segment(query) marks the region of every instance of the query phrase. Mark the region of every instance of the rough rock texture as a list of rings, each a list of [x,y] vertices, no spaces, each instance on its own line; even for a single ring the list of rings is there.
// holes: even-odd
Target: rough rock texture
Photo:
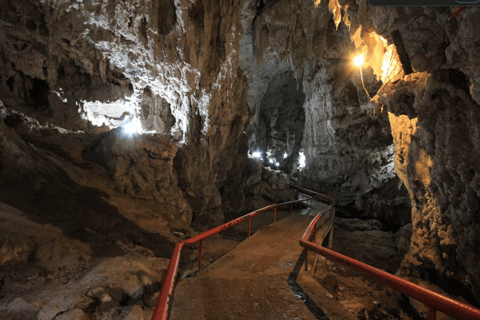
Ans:
[[[124,245],[139,245],[153,251],[156,256],[168,256],[174,243],[192,232],[191,225],[200,228],[222,222],[226,214],[234,217],[248,209],[245,199],[260,195],[271,201],[283,199],[285,179],[270,180],[271,171],[247,163],[247,152],[258,149],[279,161],[281,168],[302,185],[336,197],[340,205],[353,214],[380,219],[389,228],[398,228],[412,220],[413,239],[401,272],[428,280],[477,304],[480,299],[480,253],[478,159],[480,85],[477,27],[480,10],[471,6],[449,21],[454,9],[447,7],[371,7],[366,0],[337,0],[321,1],[291,0],[237,0],[221,1],[203,0],[49,1],[3,0],[0,15],[0,202],[7,211],[21,212],[19,230],[4,227],[0,242],[2,272],[0,286],[26,291],[9,272],[18,266],[29,266],[42,275],[71,262],[93,259],[92,269],[100,263],[99,259],[125,254]],[[53,303],[51,308],[11,295],[7,298],[11,310],[24,310],[47,319],[58,316],[82,319],[96,311],[73,304],[61,316]],[[405,78],[389,34],[397,29],[401,33],[415,73]],[[108,318],[117,313],[126,318],[142,317],[140,307],[131,305],[104,315]],[[362,85],[359,69],[350,63],[356,53],[365,54]],[[139,125],[152,135],[127,136],[129,125]],[[23,225],[35,235],[26,239],[19,234]],[[296,162],[302,152],[308,165],[301,170]],[[39,224],[55,238],[41,236]]]
[[[152,314],[152,308],[159,296],[154,293],[158,291],[168,263],[168,259],[155,258],[153,252],[137,246],[126,255],[109,259],[102,263],[92,270],[80,273],[78,269],[73,277],[63,277],[64,284],[59,290],[57,280],[51,276],[34,275],[29,278],[32,283],[43,281],[44,287],[40,289],[30,287],[30,292],[24,293],[23,297],[14,299],[7,305],[0,309],[0,315],[6,319],[28,319],[33,318],[41,320],[62,319],[73,319],[77,320],[96,319],[150,319]],[[21,285],[16,288],[9,282],[9,287],[1,292],[6,295],[19,294]]]
[[[83,150],[83,158],[102,164],[107,168],[111,174],[117,190],[132,197],[148,201],[153,200],[157,203],[170,208],[169,212],[173,213],[172,220],[177,219],[189,226],[191,220],[191,210],[184,198],[182,192],[177,185],[178,178],[173,168],[173,161],[179,148],[173,142],[158,135],[126,138],[119,129],[115,129],[91,141],[93,142]]]
[[[280,168],[296,177],[301,185],[336,197],[338,206],[346,206],[353,215],[379,219],[395,228],[410,222],[410,209],[408,195],[404,187],[395,174],[393,160],[394,148],[387,117],[379,113],[374,104],[370,103],[360,81],[360,74],[350,61],[357,50],[355,44],[351,41],[348,27],[343,24],[336,26],[327,5],[323,3],[316,9],[307,1],[265,1],[264,5],[245,5],[242,24],[245,31],[241,44],[241,65],[249,81],[248,100],[253,115],[247,130],[250,151],[259,150],[280,162]],[[375,76],[373,68],[364,68],[364,78],[371,95],[375,93],[380,83]],[[306,167],[298,171],[299,152],[304,152],[306,159]],[[375,46],[377,51],[385,51],[381,43]]]
[[[404,256],[408,251],[410,243],[411,229],[410,224],[400,229],[397,233],[387,232],[383,230],[383,226],[381,222],[373,219],[365,220],[336,218],[335,221],[334,245],[333,249],[341,253],[358,260],[391,273],[396,273]]]
[[[163,134],[181,146],[175,164],[175,170],[181,172],[182,180],[178,183],[188,201],[176,207],[191,206],[194,217],[206,214],[215,222],[223,221],[223,210],[242,210],[241,198],[236,201],[221,201],[222,195],[226,200],[242,179],[241,168],[246,157],[242,134],[248,115],[243,92],[245,88],[242,72],[238,67],[237,49],[241,30],[238,7],[241,1],[232,1],[227,7],[211,1],[132,1],[123,2],[93,1],[66,2],[62,1],[6,1],[0,17],[0,53],[0,67],[4,71],[0,78],[0,98],[7,108],[15,109],[44,123],[48,122],[63,128],[80,129],[104,125],[113,128],[130,123],[142,123],[143,129]],[[145,197],[148,188],[154,189],[150,182],[140,186]],[[140,185],[141,172],[131,173]],[[118,168],[116,179],[123,175]]]
[[[440,285],[453,293],[471,294],[479,301],[478,236],[478,189],[476,184],[478,121],[477,111],[479,102],[477,37],[474,25],[480,14],[477,8],[467,8],[453,19],[449,20],[455,9],[443,7],[371,7],[366,0],[317,1],[318,9],[312,10],[306,2],[268,1],[259,6],[244,6],[253,27],[251,32],[246,32],[242,54],[242,66],[250,83],[248,99],[253,115],[251,125],[252,141],[261,141],[267,148],[280,148],[279,155],[285,151],[296,158],[299,151],[305,151],[307,167],[298,173],[301,183],[337,197],[340,205],[348,204],[348,208],[366,211],[365,215],[387,221],[397,220],[393,225],[408,224],[410,211],[402,184],[406,186],[412,204],[413,236],[409,259],[405,260],[404,272],[417,275]],[[396,30],[401,34],[414,71],[419,72],[405,78],[390,33]],[[295,117],[297,106],[289,102],[300,96],[298,90],[304,93],[305,126],[301,145],[284,143],[296,137],[292,124],[303,120]],[[362,68],[365,87],[374,99],[368,100],[360,82],[358,68],[349,63],[356,53],[363,53],[366,61]],[[268,103],[262,98],[271,96],[276,89],[277,95],[289,95],[284,107],[289,109],[287,114],[280,106]],[[277,118],[273,123],[262,121],[262,115],[266,113],[286,115],[282,124]],[[272,133],[281,133],[280,126],[290,139]],[[286,81],[290,73],[297,81]],[[267,123],[267,131],[263,132],[262,123]],[[258,146],[250,142],[250,148]]]
[[[406,185],[411,195],[413,206],[412,213],[414,229],[410,254],[415,261],[412,266],[405,266],[408,272],[427,279],[431,277],[442,284],[460,292],[465,288],[470,288],[478,300],[479,294],[478,288],[480,273],[478,266],[478,208],[480,204],[478,196],[479,189],[475,173],[478,169],[476,149],[478,134],[479,106],[468,93],[468,84],[451,80],[460,76],[458,70],[447,69],[435,71],[433,74],[421,73],[410,76],[398,84],[392,95],[385,94],[386,100],[380,99],[388,106],[392,130],[397,147],[396,160],[397,172]],[[396,99],[405,99],[405,97],[413,97],[407,109],[395,103]]]
[[[330,6],[338,21],[349,25],[352,40],[361,43],[371,52],[372,47],[367,41],[372,31],[390,41],[390,32],[398,29],[402,35],[415,73],[404,78],[401,70],[391,73],[390,79],[374,100],[380,111],[388,114],[395,146],[395,170],[407,188],[412,202],[413,233],[409,256],[404,262],[402,272],[431,281],[450,293],[461,294],[472,303],[477,304],[480,299],[479,239],[478,208],[479,204],[477,176],[478,166],[477,155],[479,117],[478,54],[476,47],[478,36],[474,26],[480,15],[479,8],[468,7],[452,20],[448,19],[456,10],[444,7],[414,8],[371,7],[364,1],[342,3],[330,0]],[[372,66],[376,61],[368,61]]]
[[[368,279],[338,263],[333,262],[323,257],[319,256],[315,271],[314,277],[328,292],[333,298],[339,301],[342,305],[359,319],[417,319],[413,312],[405,308],[407,299],[394,290]],[[333,250],[371,265],[393,273],[398,269],[405,253],[408,252],[410,242],[411,228],[405,227],[395,234],[383,231],[382,222],[372,219],[368,220],[336,218],[333,242]]]
[[[245,183],[245,187],[246,209],[250,212],[268,205],[276,203],[289,201],[297,199],[297,192],[289,187],[290,180],[287,174],[279,170],[275,170],[264,166],[264,161],[257,159],[248,159],[247,164],[247,174],[248,176]]]
[[[21,213],[26,218],[17,221],[18,227],[1,234],[0,286],[3,311],[29,310],[40,319],[96,317],[100,319],[134,319],[149,318],[154,302],[128,305],[121,299],[105,300],[105,307],[92,297],[84,298],[85,292],[77,292],[68,307],[47,301],[32,304],[24,294],[30,290],[23,283],[27,278],[14,268],[19,267],[33,269],[36,281],[30,282],[34,292],[41,293],[52,277],[56,281],[51,288],[52,292],[71,282],[73,277],[87,274],[84,268],[95,268],[106,258],[125,255],[126,247],[139,246],[150,249],[156,257],[169,257],[176,241],[192,235],[192,225],[200,229],[224,221],[224,212],[234,215],[244,212],[244,169],[247,158],[247,140],[243,131],[249,116],[245,97],[246,83],[242,70],[238,68],[238,47],[242,29],[240,23],[240,0],[224,2],[205,0],[57,1],[5,0],[0,13],[0,150],[0,203]],[[75,266],[65,279],[61,269],[70,264]],[[20,229],[28,230],[32,235],[25,239]],[[149,131],[148,134],[129,136],[131,132]],[[42,234],[39,224],[49,225]],[[2,220],[2,228],[14,222]],[[142,265],[131,265],[140,273]],[[21,320],[30,317],[20,313]],[[115,269],[111,264],[108,274]]]
[[[95,136],[76,133],[53,127],[44,127],[27,118],[12,114],[6,117],[6,124],[0,122],[0,153],[1,165],[0,178],[0,201],[21,211],[31,220],[37,223],[48,223],[61,228],[66,236],[92,245],[96,253],[103,255],[102,251],[107,251],[118,246],[114,243],[120,240],[133,241],[144,244],[160,255],[164,255],[176,240],[169,230],[175,228],[189,230],[188,219],[178,219],[179,210],[171,205],[167,199],[156,202],[152,201],[148,202],[139,197],[125,196],[125,189],[119,188],[119,183],[112,180],[109,173],[102,167],[83,159],[82,152]],[[155,154],[161,154],[161,143],[150,149]],[[130,176],[126,183],[129,187],[134,181]]]

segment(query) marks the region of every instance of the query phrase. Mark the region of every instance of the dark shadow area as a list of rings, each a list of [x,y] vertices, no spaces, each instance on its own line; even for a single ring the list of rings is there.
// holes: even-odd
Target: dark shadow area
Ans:
[[[160,0],[158,6],[158,31],[160,35],[165,35],[171,32],[175,26],[176,20],[176,14],[175,10],[176,10],[175,4],[173,0]]]
[[[329,317],[326,316],[324,312],[309,296],[297,282],[298,275],[301,270],[302,266],[305,261],[307,251],[308,250],[304,249],[295,264],[294,268],[290,274],[287,280],[287,284],[289,285],[295,296],[299,297],[304,303],[313,315],[318,319],[325,320],[329,320]]]
[[[261,101],[259,109],[253,117],[246,131],[249,141],[249,150],[259,150],[265,155],[267,150],[271,150],[273,156],[277,162],[272,162],[266,161],[265,165],[276,169],[280,168],[287,173],[291,172],[293,164],[297,159],[303,135],[305,123],[305,112],[303,106],[305,99],[301,82],[299,83],[295,78],[291,70],[288,70],[275,76],[269,84],[266,92]]]
[[[130,243],[150,249],[159,257],[169,257],[175,245],[162,235],[147,232],[131,221],[121,216],[117,208],[107,202],[109,195],[97,189],[78,185],[73,183],[67,186],[59,186],[52,182],[52,187],[47,187],[45,191],[40,191],[27,198],[20,196],[25,194],[22,186],[15,183],[2,183],[0,185],[0,201],[20,210],[32,221],[42,224],[49,224],[61,228],[65,236],[89,244],[93,252],[92,257],[111,257],[123,254],[118,242]],[[52,189],[57,189],[54,193]]]
[[[32,87],[28,92],[30,98],[30,102],[37,110],[42,111],[48,108],[49,104],[49,100],[48,97],[50,89],[46,81],[40,79],[34,78],[31,83]]]
[[[380,221],[383,226],[380,230],[388,232],[398,232],[400,228],[412,222],[411,219],[411,205],[407,189],[403,183],[399,183],[399,178],[395,177],[385,182],[381,188],[375,188],[365,194],[356,196],[363,204],[359,211],[355,203],[350,203],[344,206],[337,206],[336,209],[337,216],[341,218],[359,218],[364,220],[373,219]],[[390,201],[390,199],[395,199],[395,201]]]
[[[4,165],[0,173],[0,201],[21,211],[32,221],[41,224],[49,224],[61,228],[65,236],[73,239],[77,239],[92,246],[92,257],[112,257],[123,253],[120,242],[141,246],[150,249],[159,257],[169,257],[175,244],[164,236],[146,231],[121,215],[116,206],[109,203],[109,194],[95,188],[80,185],[73,181],[63,169],[48,159],[41,153],[22,143],[14,144],[10,142],[6,144],[2,143],[0,150],[0,160]],[[13,161],[5,151],[10,149],[13,145],[21,149],[20,161]],[[17,167],[17,162],[22,162]]]

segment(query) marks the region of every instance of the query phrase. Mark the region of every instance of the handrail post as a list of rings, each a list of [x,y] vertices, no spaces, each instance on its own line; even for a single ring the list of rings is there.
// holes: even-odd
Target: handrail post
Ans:
[[[328,248],[331,249],[333,245],[333,226],[332,224],[330,231],[329,239],[328,244]]]
[[[277,213],[277,206],[275,206],[274,209],[274,223],[276,223]]]
[[[308,249],[305,249],[305,271],[308,271]]]
[[[199,259],[198,272],[199,274],[201,270],[202,258],[202,254],[203,240],[199,242]]]
[[[328,245],[328,247],[330,250],[333,246],[333,240],[334,224],[333,226],[334,221],[333,221],[335,213],[335,209],[334,207],[330,210],[329,221],[332,220],[332,224],[330,230]]]
[[[278,202],[277,204],[264,207],[233,220],[185,240],[176,244],[168,269],[162,284],[159,297],[152,316],[152,320],[168,319],[172,302],[176,276],[177,274],[182,247],[199,244],[199,260],[198,264],[199,272],[201,271],[203,258],[203,241],[212,236],[224,230],[232,227],[248,219],[248,237],[251,238],[251,221],[253,217],[264,211],[267,211],[273,208],[275,211],[274,218],[276,223]],[[290,214],[293,214],[293,206],[295,203],[300,210],[308,205],[308,203],[313,203],[312,198],[307,195],[301,195],[301,199],[294,200],[290,202],[281,203],[280,205],[285,205],[290,204]],[[308,250],[305,250],[305,268],[308,272]],[[334,206],[334,199],[326,196],[324,197],[330,200]],[[299,190],[304,190],[299,187],[293,186]],[[310,270],[316,271],[315,267]],[[306,190],[311,193],[317,193]],[[318,228],[316,223],[315,227]]]

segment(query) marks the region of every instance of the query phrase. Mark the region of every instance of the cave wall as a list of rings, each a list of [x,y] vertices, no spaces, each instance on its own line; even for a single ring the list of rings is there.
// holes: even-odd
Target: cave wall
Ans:
[[[459,8],[439,7],[370,7],[366,1],[345,2],[329,1],[330,6],[338,22],[349,25],[352,41],[362,43],[368,47],[369,33],[374,32],[391,43],[390,32],[400,30],[414,70],[413,74],[406,76],[401,72],[393,72],[373,100],[380,110],[388,116],[395,146],[395,170],[407,188],[412,204],[413,235],[409,252],[400,271],[404,275],[423,278],[438,285],[447,292],[460,295],[477,306],[480,297],[478,259],[479,261],[478,188],[477,180],[478,164],[477,146],[478,142],[478,55],[474,27],[480,13],[477,7],[468,7],[453,19],[448,19]]]
[[[125,111],[141,120],[145,128],[164,135],[172,152],[161,163],[162,151],[151,155],[148,149],[118,149],[113,160],[104,161],[110,150],[101,146],[115,140],[114,133],[97,135],[99,145],[85,143],[87,157],[106,166],[118,190],[130,190],[130,196],[152,201],[147,195],[169,188],[182,191],[174,196],[184,212],[180,218],[187,224],[191,222],[219,223],[225,212],[239,213],[244,209],[242,188],[248,147],[278,148],[276,155],[287,151],[288,157],[280,164],[302,185],[336,197],[339,204],[378,219],[395,220],[397,227],[413,220],[413,234],[409,257],[404,262],[403,273],[428,278],[460,292],[469,291],[479,301],[480,291],[478,201],[477,157],[479,86],[478,67],[480,60],[475,24],[480,14],[479,8],[468,8],[451,21],[446,23],[453,10],[447,7],[370,7],[367,0],[319,1],[315,9],[312,1],[300,0],[240,1],[187,0],[67,1],[23,1],[4,0],[0,14],[0,99],[9,110],[15,110],[39,120],[41,124],[76,130],[90,130],[96,134],[99,126],[119,127]],[[391,45],[390,33],[398,29],[403,37],[416,74],[404,78]],[[358,69],[350,63],[357,51],[367,55],[363,76],[372,101],[365,94]],[[10,124],[18,133],[1,128],[14,139],[46,140],[45,135],[36,137],[24,127]],[[153,170],[164,172],[173,186],[142,178]],[[300,150],[306,154],[307,167],[298,171],[296,162]],[[147,163],[144,170],[128,172],[132,162]],[[270,114],[280,115],[274,121],[266,121]],[[283,105],[274,99],[289,101]]]
[[[406,274],[414,275],[442,285],[448,291],[469,296],[466,289],[471,290],[478,301],[478,278],[479,274],[478,261],[478,211],[480,203],[478,196],[478,151],[476,147],[478,136],[479,106],[468,93],[468,87],[465,82],[452,81],[459,73],[458,69],[441,69],[430,74],[421,73],[406,77],[404,81],[389,89],[395,93],[390,95],[386,94],[380,99],[388,108],[392,131],[397,148],[395,162],[397,172],[409,191],[412,199],[412,214],[414,230],[411,249],[402,271]],[[409,105],[398,104],[398,99],[403,99],[407,96],[414,97]]]
[[[302,143],[290,151],[295,159],[302,150],[308,159],[306,168],[296,171],[294,161],[284,162],[281,166],[293,166],[291,176],[305,186],[335,196],[340,205],[368,216],[401,225],[413,220],[413,235],[410,250],[401,270],[404,275],[417,276],[437,284],[449,292],[462,295],[474,303],[479,300],[478,233],[477,141],[478,73],[479,58],[474,28],[479,12],[477,8],[468,7],[453,19],[448,18],[459,8],[437,7],[372,7],[366,0],[330,1],[316,1],[317,8],[313,10],[309,1],[261,1],[244,6],[244,36],[241,42],[241,65],[249,82],[248,101],[253,116],[249,126],[250,150],[261,146],[285,148],[281,141],[263,131],[262,113],[272,108],[263,100],[284,75],[291,73],[297,81],[297,89],[304,93],[305,122]],[[405,77],[391,37],[396,29],[401,34],[414,71],[412,75]],[[358,68],[352,65],[351,60],[357,53],[363,53],[366,61],[362,68],[366,88],[373,99],[368,99],[362,85]],[[292,127],[294,117],[285,117],[283,128]],[[288,92],[277,85],[276,92]]]
[[[173,183],[182,189],[185,203],[178,206],[184,210],[187,206],[191,220],[203,215],[209,223],[223,221],[223,210],[241,211],[243,197],[228,197],[238,191],[236,187],[244,179],[242,171],[246,158],[246,141],[243,137],[243,129],[248,117],[248,111],[243,94],[245,87],[243,72],[238,67],[238,49],[241,31],[239,7],[243,1],[211,1],[135,0],[118,2],[93,0],[72,2],[64,1],[15,1],[5,0],[0,15],[0,66],[3,71],[0,77],[0,99],[9,110],[15,110],[49,125],[74,130],[100,132],[123,125],[127,119],[138,119],[143,128],[163,135],[179,146],[170,167],[164,169],[179,179]],[[106,165],[99,149],[100,155],[90,157],[109,167],[112,178],[117,181],[119,190],[131,190],[132,196],[145,198],[148,190],[162,194],[168,183],[156,183],[149,173],[151,168],[139,174],[119,174],[130,170],[131,163],[114,158]],[[132,155],[123,155],[138,165],[149,162],[148,153],[139,158],[138,152]]]
[[[245,97],[246,83],[242,70],[238,68],[238,50],[242,29],[240,18],[242,1],[186,0],[113,0],[57,1],[1,0],[0,21],[0,214],[0,319],[113,318],[150,319],[157,300],[157,294],[175,244],[199,230],[224,222],[224,214],[237,215],[244,210],[243,182],[247,158],[247,140],[243,131],[249,115]],[[180,265],[183,273],[198,256],[186,248]],[[142,124],[144,132],[129,136],[126,129],[129,120]]]
[[[334,196],[344,213],[378,219],[395,229],[410,222],[410,202],[405,188],[396,175],[394,169],[394,147],[387,116],[381,113],[375,104],[371,103],[362,86],[358,68],[352,65],[351,60],[359,50],[357,44],[351,41],[349,28],[344,24],[336,25],[327,3],[321,3],[317,8],[308,1],[261,1],[256,4],[245,5],[242,22],[245,32],[241,42],[240,52],[241,65],[249,82],[248,101],[252,114],[247,131],[250,151],[260,150],[265,155],[267,151],[273,152],[275,159],[280,161],[280,168],[288,173],[302,185]],[[373,96],[381,83],[372,66],[363,70],[367,88]],[[386,51],[382,42],[369,39],[373,49],[382,54]],[[299,170],[299,152],[303,152],[306,158],[306,167]],[[265,121],[264,114],[269,114],[269,122]],[[281,157],[286,151],[288,158]],[[292,76],[296,81],[287,79]]]

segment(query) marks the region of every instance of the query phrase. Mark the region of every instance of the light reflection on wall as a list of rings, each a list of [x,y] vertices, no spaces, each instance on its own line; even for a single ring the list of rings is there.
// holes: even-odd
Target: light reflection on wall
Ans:
[[[299,152],[299,169],[302,169],[306,167],[306,159],[305,155],[303,151]]]

